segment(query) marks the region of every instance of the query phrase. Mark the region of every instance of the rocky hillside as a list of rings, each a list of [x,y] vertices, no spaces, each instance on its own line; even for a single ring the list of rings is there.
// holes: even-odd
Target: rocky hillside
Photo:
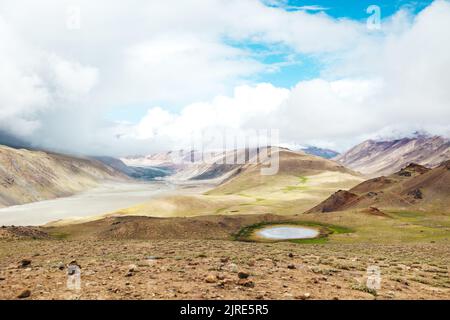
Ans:
[[[224,152],[207,152],[203,153],[196,151],[172,151],[161,153],[157,153],[146,156],[134,156],[126,157],[121,159],[129,168],[148,168],[170,170],[173,174],[166,179],[174,181],[185,181],[190,180],[199,181],[206,180],[219,183],[233,175],[238,170],[246,165],[251,159],[255,157],[257,152],[255,148],[250,148],[246,149],[232,150]]]
[[[0,146],[0,207],[21,204],[71,195],[75,193],[97,185],[101,180],[124,180],[128,179],[125,175],[110,167],[105,165],[99,161],[40,151],[32,151],[24,149],[16,149],[4,146]]]
[[[388,175],[396,172],[410,163],[415,163],[429,167],[434,167],[446,160],[450,160],[450,140],[439,136],[434,136],[418,135],[412,138],[405,138],[396,140],[380,141],[368,140],[354,147],[348,151],[340,155],[334,159],[347,167],[360,172],[368,176],[373,177],[384,175]]]
[[[308,213],[327,212],[343,211],[351,209],[366,208],[409,209],[431,211],[450,212],[450,161],[445,161],[436,168],[431,169],[415,164],[410,164],[396,173],[386,177],[384,176],[368,180],[356,186],[348,191],[339,190],[315,207],[308,211]]]

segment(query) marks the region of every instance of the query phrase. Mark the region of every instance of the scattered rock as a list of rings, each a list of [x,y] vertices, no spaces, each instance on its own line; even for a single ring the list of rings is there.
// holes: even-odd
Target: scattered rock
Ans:
[[[246,279],[241,279],[238,281],[238,285],[240,285],[248,288],[252,288],[256,285],[255,284],[253,281]]]
[[[288,256],[289,258],[293,258],[294,257],[293,253],[289,253]]]
[[[209,275],[205,278],[205,281],[208,283],[215,283],[217,279],[217,277],[211,274]]]
[[[138,271],[138,269],[137,265],[133,264],[130,264],[128,267],[128,272],[132,272],[133,273]]]
[[[238,273],[238,278],[241,279],[247,279],[249,276],[249,274],[245,272],[242,271]]]
[[[20,300],[21,299],[27,298],[31,296],[31,291],[27,289],[25,290],[24,290],[17,296]]]
[[[412,196],[415,199],[423,199],[423,194],[421,190],[419,189],[415,189],[408,192],[408,195]]]
[[[289,269],[296,269],[296,266],[294,264],[290,264],[286,267]]]
[[[372,206],[362,211],[364,212],[371,215],[380,216],[386,216],[386,214],[377,208]]]
[[[406,171],[402,169],[399,173],[398,171],[398,175],[400,176],[404,176],[409,177],[413,174],[410,173],[412,172]]]
[[[223,257],[220,259],[221,263],[227,263],[229,261],[229,257]]]
[[[63,262],[59,262],[57,266],[58,269],[60,270],[64,270],[65,268],[65,264]]]
[[[163,258],[159,256],[149,256],[148,255],[147,260],[160,260]]]
[[[232,263],[231,264],[230,263],[228,267],[230,271],[231,272],[236,273],[238,272],[238,268],[236,264]]]
[[[78,266],[81,270],[81,265],[77,263],[77,261],[76,260],[72,260],[69,264],[69,266],[71,265],[74,266]]]
[[[304,293],[304,294],[300,296],[301,301],[302,300],[306,300],[310,298],[311,296],[311,294],[309,293]]]
[[[19,266],[20,268],[24,268],[30,265],[31,265],[31,260],[29,259],[24,259],[20,261],[20,265]]]
[[[218,274],[217,277],[218,280],[224,280],[225,278],[226,277],[222,274]]]

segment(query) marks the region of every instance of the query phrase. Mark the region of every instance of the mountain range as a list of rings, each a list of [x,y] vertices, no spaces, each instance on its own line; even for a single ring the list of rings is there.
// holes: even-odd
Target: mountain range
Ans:
[[[438,166],[443,162],[450,159],[450,140],[440,136],[431,136],[422,134],[411,137],[406,137],[401,139],[389,140],[368,140],[361,143],[333,159],[339,162],[345,166],[370,177],[392,174],[411,163],[419,164],[430,168]]]
[[[412,163],[393,174],[388,176],[382,176],[365,181],[347,191],[343,190],[339,190],[306,213],[343,211],[352,209],[371,208],[375,213],[380,208],[411,210],[450,212],[450,159],[431,169]]]
[[[339,153],[335,151],[330,149],[320,148],[314,146],[311,146],[303,148],[300,150],[310,155],[314,155],[327,159],[331,159],[336,157],[340,154]]]
[[[0,207],[22,204],[30,202],[51,199],[64,196],[68,196],[95,186],[104,181],[126,181],[130,179],[125,174],[106,165],[99,161],[93,159],[77,157],[48,152],[23,149],[17,149],[0,145]]]
[[[254,160],[259,156],[255,148],[235,150],[219,153],[203,154],[197,151],[172,151],[153,154],[146,156],[132,156],[119,159],[111,157],[78,157],[37,150],[22,149],[0,146],[0,205],[6,206],[70,195],[109,179],[115,180],[138,179],[151,180],[159,177],[174,181],[208,181],[218,186],[209,194],[252,193],[259,194],[262,189],[275,190],[280,187],[287,196],[289,191],[310,188],[300,185],[305,177],[334,172],[341,174],[339,178],[328,176],[330,180],[361,182],[363,177],[378,177],[373,181],[369,180],[368,184],[403,182],[406,176],[397,174],[411,169],[410,164],[422,173],[433,168],[436,173],[439,165],[450,159],[450,140],[439,136],[417,135],[413,137],[393,140],[368,140],[329,160],[335,151],[311,147],[298,152],[283,148],[275,148],[280,154],[280,167],[276,178],[260,176],[261,164]],[[340,192],[330,202],[343,198],[346,206],[348,198],[361,197],[360,189]],[[341,183],[334,186],[354,187],[355,184]],[[322,192],[317,198],[318,202],[325,199]],[[371,201],[363,201],[359,198],[358,202],[371,205]],[[379,201],[393,202],[384,196]],[[237,163],[229,161],[238,159],[245,160]],[[332,184],[326,188],[331,193]],[[18,141],[5,137],[10,142]],[[367,192],[378,192],[369,188]]]
[[[148,181],[164,177],[170,175],[173,171],[169,168],[157,166],[156,167],[150,166],[128,166],[121,160],[113,157],[105,156],[97,156],[92,158],[99,161],[112,168],[119,171],[132,178],[140,180]]]

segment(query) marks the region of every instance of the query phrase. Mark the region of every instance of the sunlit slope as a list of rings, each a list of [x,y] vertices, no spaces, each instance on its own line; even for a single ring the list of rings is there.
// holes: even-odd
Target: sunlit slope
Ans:
[[[185,194],[181,191],[179,195],[170,196],[152,200],[144,204],[112,213],[114,215],[143,215],[161,217],[208,215],[219,214],[223,215],[246,214],[296,214],[301,213],[324,200],[338,188],[343,189],[349,189],[363,181],[362,177],[337,163],[332,161],[298,152],[281,149],[279,153],[279,172],[274,175],[261,175],[260,169],[265,165],[259,164],[246,164],[233,176],[218,186],[202,194]]]
[[[230,179],[216,188],[208,192],[209,195],[225,195],[236,194],[256,198],[260,203],[278,201],[292,201],[299,206],[303,206],[303,204],[319,201],[333,192],[337,186],[344,189],[350,188],[362,181],[361,177],[355,173],[332,161],[298,152],[281,149],[279,152],[279,169],[276,175],[261,175],[261,168],[265,166],[262,164],[249,165],[239,174]]]
[[[126,180],[129,179],[121,173],[95,160],[75,157],[40,151],[32,151],[24,149],[16,149],[4,146],[0,146],[0,207],[21,204],[36,201],[57,198],[55,197],[67,196],[97,185],[100,181],[107,180]]]
[[[431,169],[415,164],[411,164],[396,173],[386,177],[380,177],[368,180],[347,191],[340,190],[310,210],[308,212],[330,212],[373,207],[384,209],[415,210],[423,211],[450,212],[450,161],[446,161],[435,168]]]

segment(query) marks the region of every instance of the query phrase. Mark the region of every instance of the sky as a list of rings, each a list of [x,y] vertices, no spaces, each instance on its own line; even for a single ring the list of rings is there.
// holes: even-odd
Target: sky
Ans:
[[[82,154],[123,156],[189,147],[192,131],[217,129],[242,135],[251,130],[278,129],[283,145],[311,145],[343,151],[367,139],[392,139],[421,131],[448,136],[450,131],[450,2],[446,0],[427,1],[327,0],[197,0],[157,1],[131,0],[125,4],[118,0],[41,0],[1,0],[0,5],[0,128],[39,147]]]

